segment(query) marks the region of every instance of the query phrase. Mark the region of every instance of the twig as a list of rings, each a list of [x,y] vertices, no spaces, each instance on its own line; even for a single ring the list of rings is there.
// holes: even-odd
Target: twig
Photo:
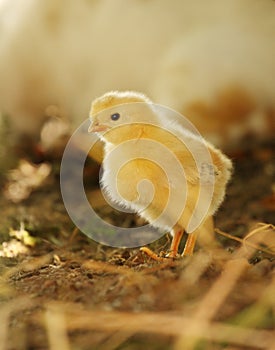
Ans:
[[[214,231],[221,235],[230,239],[240,242],[241,244],[249,246],[257,250],[259,250],[271,255],[274,255],[275,253],[275,252],[266,248],[258,246],[259,245],[249,242],[246,241],[249,235],[250,236],[252,232],[254,234],[260,231],[257,228],[257,232],[254,230],[248,234],[245,238],[241,239],[243,238],[236,237],[228,233],[224,232],[217,228]],[[263,228],[260,229],[263,230]]]

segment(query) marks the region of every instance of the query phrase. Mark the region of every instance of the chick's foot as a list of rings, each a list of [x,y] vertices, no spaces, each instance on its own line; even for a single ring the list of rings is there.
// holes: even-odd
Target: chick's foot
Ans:
[[[147,256],[156,261],[161,262],[165,262],[170,261],[168,260],[172,258],[172,259],[180,257],[177,253],[177,255],[170,256],[171,251],[167,254],[164,254],[164,256],[160,256],[155,253],[150,249],[147,247],[142,247],[141,246],[140,251],[144,252]]]

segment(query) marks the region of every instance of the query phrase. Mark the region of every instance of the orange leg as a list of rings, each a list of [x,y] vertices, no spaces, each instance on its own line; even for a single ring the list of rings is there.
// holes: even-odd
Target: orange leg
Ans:
[[[167,261],[167,258],[174,258],[178,257],[178,251],[179,245],[181,241],[182,237],[184,233],[184,230],[178,227],[173,229],[174,233],[169,253],[164,256],[166,257],[161,257],[156,254],[148,248],[147,247],[143,247],[139,249],[146,254],[151,258],[154,260],[159,261]]]
[[[197,237],[197,235],[193,233],[188,234],[188,235],[184,250],[182,254],[182,256],[189,256],[193,255],[193,252],[195,245]]]
[[[167,257],[173,258],[177,257],[178,253],[179,244],[180,244],[184,231],[181,229],[177,229],[179,230],[175,231],[173,237],[170,249],[170,251],[167,255]]]
[[[178,255],[178,248],[182,238],[184,231],[185,230],[179,229],[174,233],[171,245],[170,251],[165,257],[161,257],[156,254],[151,250],[149,248],[145,247],[140,248],[141,252],[142,251],[154,260],[162,262],[167,261],[167,258],[176,258]],[[197,235],[196,233],[190,233],[187,238],[184,250],[182,254],[182,256],[189,256],[193,255],[193,251],[196,243]]]
[[[175,231],[173,237],[169,253],[164,256],[166,257],[161,257],[156,254],[148,248],[147,247],[143,247],[139,249],[146,254],[151,258],[154,260],[163,262],[168,260],[166,259],[169,258],[176,258],[178,255],[178,248],[182,238],[184,231],[181,229],[177,229],[179,230]]]

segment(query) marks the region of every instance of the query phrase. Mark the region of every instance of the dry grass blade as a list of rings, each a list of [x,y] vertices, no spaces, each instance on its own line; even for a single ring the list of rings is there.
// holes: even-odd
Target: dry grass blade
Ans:
[[[206,294],[200,303],[197,311],[195,314],[195,318],[198,318],[200,320],[209,320],[213,318],[220,308],[228,295],[233,288],[239,278],[242,274],[249,266],[248,262],[244,259],[237,259],[228,261],[224,268],[223,273],[217,280]]]
[[[182,349],[183,343],[185,349],[193,349],[198,339],[202,338],[202,332],[208,330],[210,326],[210,322],[224,302],[226,298],[243,272],[247,269],[249,265],[246,259],[237,259],[228,261],[224,268],[223,273],[217,280],[206,294],[200,303],[197,310],[194,314],[194,318],[198,322],[189,323],[184,329],[184,331],[177,343],[175,349]],[[191,334],[193,337],[189,338]]]
[[[116,349],[127,340],[127,339],[133,335],[133,332],[123,332],[117,331],[119,332],[114,332],[107,340],[101,343],[99,349],[102,350],[114,350]]]
[[[186,285],[191,286],[198,282],[198,281],[201,276],[209,266],[212,260],[211,255],[204,252],[199,251],[192,257],[192,261],[189,261],[189,263],[188,267],[184,269],[181,275],[181,279],[183,280]]]
[[[189,337],[197,337],[198,328],[201,339],[227,343],[259,349],[272,349],[273,344],[275,344],[275,334],[271,331],[245,328],[214,322],[207,324],[195,318],[185,317],[168,313],[151,313],[145,312],[134,314],[130,312],[108,311],[99,311],[101,310],[90,311],[79,309],[79,305],[75,304],[65,304],[57,302],[48,304],[43,318],[37,316],[36,320],[46,326],[49,340],[50,349],[62,349],[66,350],[70,348],[67,332],[81,330],[103,331],[111,334],[108,340],[100,344],[102,349],[114,349],[134,334],[141,332],[144,333],[161,334],[165,336],[181,336],[184,330],[189,328]],[[0,310],[0,315],[2,323],[0,330],[0,350],[7,350],[6,343],[9,318],[12,313],[27,309],[34,305],[29,299],[21,298],[13,301]]]
[[[67,314],[67,324],[68,330],[93,330],[111,332],[118,331],[122,333],[128,334],[141,332],[145,332],[165,335],[170,336],[180,336],[185,329],[189,328],[189,337],[196,337],[199,331],[200,338],[220,342],[226,342],[239,345],[248,346],[261,349],[272,345],[275,341],[275,336],[273,332],[265,330],[261,330],[238,327],[215,322],[207,324],[205,328],[205,323],[195,318],[185,317],[178,315],[174,315],[167,313],[138,313],[134,315],[132,313],[111,311],[112,312],[98,311],[93,311],[75,310],[73,304]]]
[[[224,232],[217,228],[215,230],[217,233],[227,238],[237,241],[241,243],[245,246],[248,246],[255,249],[266,253],[271,255],[275,255],[275,251],[272,247],[268,248],[270,249],[262,247],[255,243],[248,241],[248,239],[257,234],[265,234],[269,232],[275,232],[275,228],[273,225],[269,224],[259,223],[257,227],[248,233],[243,239],[238,237],[236,237],[228,233]]]
[[[222,306],[230,292],[234,287],[240,277],[249,266],[247,259],[247,253],[245,245],[242,245],[235,253],[232,258],[225,264],[222,275],[215,282],[203,298],[197,308],[197,310],[194,314],[194,318],[199,321],[196,323],[190,324],[184,329],[184,333],[178,340],[175,347],[176,350],[184,349],[188,350],[194,349],[197,342],[201,337],[202,329],[208,329],[211,320],[217,313]],[[262,348],[262,341],[258,342],[254,339],[253,347]],[[259,235],[257,238],[256,246],[260,243],[263,237]],[[256,232],[260,232],[262,230],[267,230],[265,225],[259,228],[258,228]],[[254,234],[255,230],[252,230],[248,235]],[[190,334],[196,334],[194,338],[190,337]]]
[[[17,312],[24,310],[34,305],[33,304],[29,299],[25,297],[21,297],[13,300],[7,303],[1,308],[0,309],[0,318],[1,322],[0,333],[0,350],[4,350],[8,349],[7,344],[8,333],[9,327],[9,323],[11,315]]]
[[[69,350],[70,346],[68,337],[66,329],[66,325],[64,311],[56,306],[55,307],[49,306],[45,312],[45,321],[49,342],[49,347],[51,350],[60,349],[65,350]]]
[[[275,294],[275,276],[272,281],[266,287],[263,291],[262,295],[258,295],[259,299],[252,305],[241,312],[235,316],[234,321],[233,319],[234,324],[240,324],[244,327],[255,327],[262,323],[273,308],[275,312],[274,292]]]
[[[260,240],[264,244],[266,240],[267,241],[269,246],[269,249],[264,249],[261,247],[258,249],[264,251],[272,255],[275,255],[274,244],[275,230],[275,226],[271,224],[259,223],[255,229],[254,229],[250,232],[244,237],[244,245],[246,245],[249,243],[251,244],[251,240],[250,242],[247,240],[252,238],[256,239],[256,242]],[[273,235],[272,236],[269,234],[273,233]],[[257,235],[261,235],[262,236],[257,236]]]

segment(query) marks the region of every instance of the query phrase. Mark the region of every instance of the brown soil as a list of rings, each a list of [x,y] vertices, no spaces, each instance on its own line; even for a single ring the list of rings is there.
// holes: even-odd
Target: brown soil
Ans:
[[[103,246],[91,240],[75,229],[64,208],[59,188],[59,159],[46,159],[52,166],[52,171],[43,183],[31,191],[27,197],[16,204],[2,195],[0,199],[1,214],[0,233],[3,252],[7,248],[12,239],[27,249],[23,255],[14,248],[14,257],[7,257],[4,252],[0,260],[1,277],[0,284],[0,349],[99,349],[176,349],[273,349],[275,343],[274,326],[275,263],[274,256],[275,231],[271,225],[261,225],[260,223],[275,224],[275,147],[275,143],[271,141],[259,144],[251,142],[249,147],[240,147],[241,151],[231,154],[235,167],[233,179],[229,186],[226,199],[216,217],[216,227],[240,240],[215,234],[220,247],[197,247],[193,257],[159,263],[151,260],[137,249],[119,249]],[[35,238],[35,245],[31,247],[24,240],[10,237],[9,229],[19,230],[21,223],[30,236]],[[170,239],[168,235],[149,246],[156,252],[167,249]],[[98,167],[89,160],[85,174],[86,181],[95,176]],[[101,208],[111,219],[123,223],[128,217]],[[10,173],[4,173],[0,181],[6,189],[10,179]],[[23,152],[19,157],[38,163],[42,161]],[[88,186],[87,191],[96,190],[95,180]],[[2,170],[10,154],[5,155],[1,165]],[[240,241],[251,232],[244,244]],[[18,159],[14,159],[13,166],[17,166]],[[251,244],[257,247],[252,250]]]

